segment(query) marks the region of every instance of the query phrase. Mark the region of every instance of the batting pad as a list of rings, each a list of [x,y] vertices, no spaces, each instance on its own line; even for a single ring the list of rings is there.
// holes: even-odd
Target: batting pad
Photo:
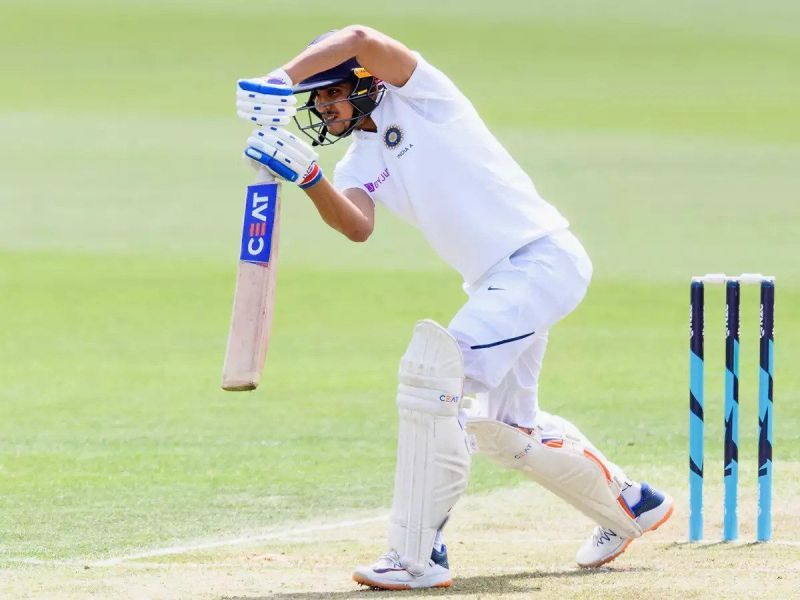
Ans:
[[[463,359],[455,338],[443,327],[431,320],[424,320],[417,323],[410,343],[400,362],[398,395],[399,425],[395,487],[389,533],[389,547],[397,551],[405,568],[413,574],[422,574],[428,563],[437,531],[444,526],[450,510],[467,487],[470,464],[470,458],[465,434],[458,420],[463,384]]]
[[[505,423],[488,419],[469,420],[466,427],[471,440],[478,451],[484,454],[501,467],[517,469],[579,510],[598,524],[626,537],[637,538],[643,533],[621,494],[621,487],[602,458],[578,441],[565,436],[542,438],[535,432],[531,436]]]

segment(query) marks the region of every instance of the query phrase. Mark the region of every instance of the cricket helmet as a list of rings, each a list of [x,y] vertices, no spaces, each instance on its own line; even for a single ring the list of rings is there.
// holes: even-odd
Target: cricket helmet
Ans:
[[[299,108],[294,118],[301,132],[310,138],[313,145],[329,145],[351,134],[362,120],[373,112],[380,102],[385,92],[383,82],[372,75],[353,57],[327,70],[313,75],[292,87],[295,94],[309,93],[306,103]],[[337,135],[329,132],[326,124],[315,103],[317,91],[340,83],[348,83],[352,85],[350,93],[346,99],[354,108],[353,117],[347,120],[349,124],[343,133]],[[332,30],[317,37],[309,45],[313,45],[325,39],[338,30]],[[307,124],[301,123],[302,114],[307,117]]]

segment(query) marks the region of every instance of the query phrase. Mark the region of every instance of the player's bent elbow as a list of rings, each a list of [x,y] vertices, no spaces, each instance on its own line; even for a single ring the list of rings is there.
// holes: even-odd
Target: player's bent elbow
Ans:
[[[361,41],[366,40],[369,36],[370,28],[363,25],[357,24],[352,24],[345,27],[344,30],[348,32],[353,39]]]
[[[361,227],[348,231],[346,234],[349,239],[354,242],[366,242],[372,234],[372,228],[366,227]]]
[[[354,24],[346,27],[345,29],[349,34],[351,43],[355,53],[358,54],[360,49],[362,48],[373,39],[373,30],[365,26]]]

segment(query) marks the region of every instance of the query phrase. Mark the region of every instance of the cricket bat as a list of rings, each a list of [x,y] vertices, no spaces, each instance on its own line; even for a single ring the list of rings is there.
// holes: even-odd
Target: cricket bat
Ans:
[[[279,205],[281,185],[266,169],[260,168],[254,184],[247,187],[238,269],[229,334],[222,375],[222,389],[230,391],[246,391],[256,389],[261,379],[268,345],[273,313],[278,252],[279,226]]]

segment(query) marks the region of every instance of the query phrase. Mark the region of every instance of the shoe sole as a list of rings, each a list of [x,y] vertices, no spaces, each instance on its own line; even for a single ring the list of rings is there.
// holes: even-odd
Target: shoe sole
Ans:
[[[614,560],[626,551],[628,547],[636,538],[630,538],[625,542],[617,552],[599,561],[589,564],[579,566],[586,569],[597,568]],[[674,509],[674,499],[672,504],[666,514],[657,522],[643,533],[655,531],[662,525],[672,516]]]
[[[362,585],[374,588],[394,591],[398,591],[414,589],[435,588],[444,588],[452,586],[452,579],[436,583],[429,586],[413,586],[406,584],[402,584],[380,583],[369,579],[358,574],[354,574],[352,577],[355,582]]]

